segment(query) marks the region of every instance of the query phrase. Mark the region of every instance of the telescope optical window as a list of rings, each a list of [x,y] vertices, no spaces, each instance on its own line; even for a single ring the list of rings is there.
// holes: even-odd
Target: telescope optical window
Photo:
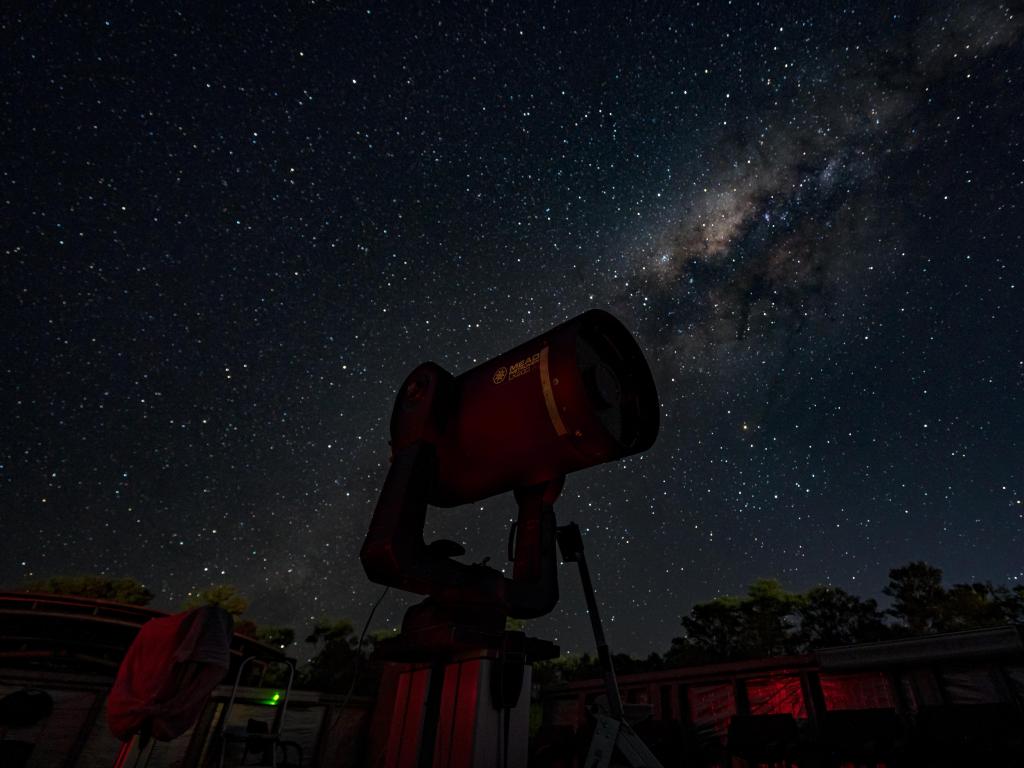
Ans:
[[[619,375],[626,371],[623,358],[613,343],[597,329],[592,328],[585,334],[581,332],[577,342],[577,359],[587,395],[595,414],[608,434],[621,446],[628,447],[635,441],[635,434],[630,434],[629,420],[623,418],[623,411],[628,399]]]

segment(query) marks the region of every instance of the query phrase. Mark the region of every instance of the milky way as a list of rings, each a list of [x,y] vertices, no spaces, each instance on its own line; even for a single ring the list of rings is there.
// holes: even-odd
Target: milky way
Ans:
[[[838,71],[813,80],[793,102],[768,111],[754,133],[748,128],[726,131],[722,141],[705,151],[718,159],[699,190],[680,206],[681,212],[658,232],[646,233],[650,245],[635,256],[634,271],[640,283],[628,293],[628,303],[648,294],[661,311],[642,312],[653,335],[664,343],[668,334],[686,350],[801,330],[809,317],[826,318],[839,313],[844,284],[868,282],[876,266],[882,272],[902,268],[900,235],[908,220],[898,211],[900,182],[893,177],[893,155],[910,155],[926,136],[920,132],[924,109],[981,60],[1019,43],[1024,25],[1005,8],[964,5],[951,14],[923,18],[898,38],[873,41]]]

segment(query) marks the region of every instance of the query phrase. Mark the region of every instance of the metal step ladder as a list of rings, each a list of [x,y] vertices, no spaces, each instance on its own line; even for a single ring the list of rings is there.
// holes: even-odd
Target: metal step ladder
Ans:
[[[279,750],[284,758],[282,768],[286,765],[302,766],[302,751],[298,744],[282,741],[280,737],[284,726],[288,702],[295,674],[295,664],[293,659],[282,662],[288,666],[288,681],[283,697],[275,693],[271,700],[264,703],[268,706],[279,707],[271,726],[263,721],[250,719],[245,726],[229,725],[231,712],[234,707],[244,670],[250,662],[256,660],[257,656],[250,656],[243,660],[238,669],[229,702],[221,718],[221,727],[219,733],[220,751],[219,764],[220,768],[224,767],[229,744],[243,744],[243,750],[240,765],[267,765],[267,755],[269,751],[271,768],[277,768]],[[298,752],[298,761],[294,763],[287,762],[287,753],[290,748]],[[259,755],[259,763],[246,763],[247,758],[251,755]]]

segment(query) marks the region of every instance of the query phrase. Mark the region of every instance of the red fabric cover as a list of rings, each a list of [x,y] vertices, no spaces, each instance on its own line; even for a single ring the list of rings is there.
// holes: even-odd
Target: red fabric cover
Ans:
[[[111,732],[120,739],[127,740],[145,727],[154,738],[166,741],[176,738],[192,726],[213,689],[223,679],[229,666],[232,623],[231,616],[220,608],[205,607],[153,620],[143,625],[122,662],[108,700],[108,722]]]
[[[837,674],[821,673],[820,678],[821,687],[827,709],[831,711],[869,709],[895,709],[896,702],[892,686],[884,672],[863,672],[848,674]]]
[[[736,713],[736,704],[732,682],[712,685],[695,686],[688,688],[687,693],[692,721],[699,730],[712,732],[724,736],[727,732],[730,720]]]
[[[746,684],[751,715],[780,714],[789,714],[798,719],[807,719],[807,714],[799,677],[786,676],[748,680]]]

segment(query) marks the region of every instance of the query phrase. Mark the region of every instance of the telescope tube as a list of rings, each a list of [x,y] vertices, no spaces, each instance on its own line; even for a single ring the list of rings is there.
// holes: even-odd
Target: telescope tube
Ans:
[[[585,468],[644,451],[654,443],[659,427],[659,406],[653,378],[639,346],[624,325],[607,312],[592,309],[454,378],[446,375],[436,378],[430,440],[437,450],[437,480],[428,502],[434,506],[449,507],[472,502],[506,491],[534,486]],[[437,367],[426,363],[411,374],[400,389],[391,424],[394,451],[402,449],[403,414],[411,414],[425,366],[442,375]]]

